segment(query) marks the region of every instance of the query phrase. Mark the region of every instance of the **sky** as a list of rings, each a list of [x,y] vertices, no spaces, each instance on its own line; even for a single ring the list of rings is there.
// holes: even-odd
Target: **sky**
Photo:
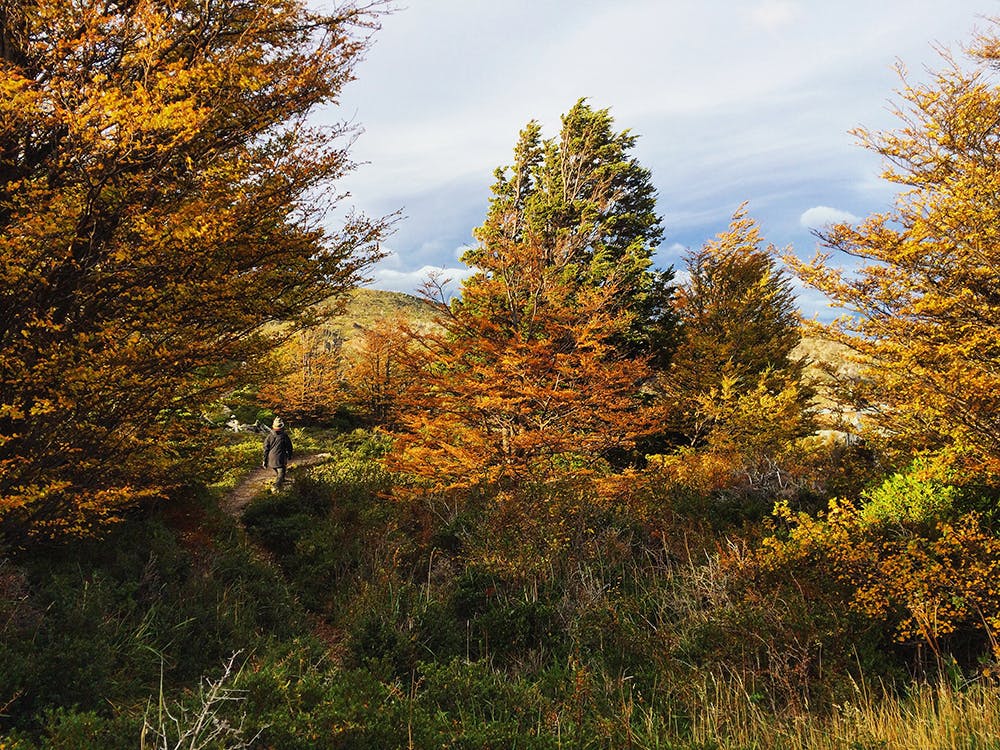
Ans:
[[[974,29],[990,26],[987,17],[1000,15],[999,0],[461,0],[400,0],[397,11],[386,17],[333,115],[357,124],[361,132],[349,151],[359,165],[339,186],[350,193],[343,204],[377,217],[399,211],[400,217],[383,247],[390,254],[370,273],[372,287],[413,293],[432,271],[452,279],[454,288],[469,271],[458,259],[486,215],[494,169],[510,163],[519,130],[532,119],[541,123],[545,138],[558,135],[561,115],[583,96],[593,108],[609,108],[617,128],[640,136],[633,155],[651,172],[666,235],[653,259],[658,267],[684,269],[684,253],[725,230],[734,211],[745,201],[768,243],[810,258],[818,247],[813,230],[833,220],[849,220],[889,208],[897,189],[880,178],[881,158],[859,146],[851,129],[886,130],[899,124],[891,108],[901,84],[896,65],[903,64],[911,81],[922,81],[942,65],[937,48],[959,51]],[[799,287],[799,305],[806,317],[828,317],[831,311],[816,293]]]

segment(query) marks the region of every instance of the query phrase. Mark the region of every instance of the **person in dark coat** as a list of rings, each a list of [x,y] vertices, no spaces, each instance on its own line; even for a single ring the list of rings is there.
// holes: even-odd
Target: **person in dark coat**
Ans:
[[[272,431],[267,434],[264,441],[262,467],[274,469],[276,475],[272,491],[277,492],[281,490],[285,481],[287,466],[293,450],[291,439],[285,430],[285,425],[281,417],[275,417],[273,424]]]

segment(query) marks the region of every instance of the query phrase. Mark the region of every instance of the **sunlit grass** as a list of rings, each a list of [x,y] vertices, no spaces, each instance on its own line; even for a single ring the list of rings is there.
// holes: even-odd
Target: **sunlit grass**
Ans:
[[[916,684],[902,697],[888,696],[881,690],[859,687],[853,700],[836,705],[831,714],[790,713],[786,716],[776,716],[769,707],[763,706],[737,684],[706,679],[700,686],[702,704],[694,714],[685,718],[685,727],[651,709],[639,710],[639,722],[632,718],[638,746],[650,748],[674,748],[678,737],[683,737],[687,747],[726,750],[1000,750],[1000,687],[995,684],[975,684],[959,689],[943,681],[936,684]]]

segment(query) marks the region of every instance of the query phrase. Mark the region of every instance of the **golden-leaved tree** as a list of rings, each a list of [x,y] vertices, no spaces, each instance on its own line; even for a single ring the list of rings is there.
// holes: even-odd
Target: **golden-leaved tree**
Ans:
[[[530,123],[521,133],[512,167],[497,170],[488,217],[476,233],[479,242],[464,258],[475,270],[441,322],[441,332],[423,335],[411,350],[412,364],[420,373],[400,400],[401,431],[394,465],[437,489],[486,484],[505,487],[598,468],[609,455],[633,448],[636,438],[653,430],[656,418],[644,400],[643,387],[650,377],[650,361],[670,331],[669,312],[662,303],[670,274],[651,270],[651,256],[661,233],[650,175],[630,154],[636,137],[614,132],[608,110],[593,110],[581,100],[564,117],[560,137],[543,141],[537,123]]]
[[[670,426],[675,442],[690,449],[658,463],[688,473],[700,463],[698,484],[713,489],[744,482],[758,489],[774,489],[772,479],[781,485],[789,471],[789,452],[798,439],[812,432],[809,389],[802,384],[803,363],[793,352],[801,337],[799,316],[789,278],[779,266],[773,247],[765,247],[758,225],[742,206],[733,216],[729,229],[687,256],[688,280],[677,290],[676,301],[681,338],[668,373],[660,378],[662,393],[671,410]]]
[[[343,359],[340,349],[340,343],[322,327],[298,332],[271,353],[269,361],[273,375],[255,396],[260,404],[280,413],[292,421],[302,424],[326,424],[333,418],[344,399],[341,378]]]
[[[995,74],[1000,57],[1000,38],[994,28],[976,39],[970,49],[972,64],[965,67],[945,52],[943,70],[924,84],[910,84],[903,72],[898,129],[886,132],[857,131],[863,145],[885,157],[885,178],[901,187],[892,210],[857,223],[836,225],[821,235],[826,251],[807,264],[788,258],[800,277],[849,312],[823,333],[853,347],[867,367],[858,385],[863,389],[861,404],[874,426],[868,437],[898,451],[903,459],[916,449],[956,448],[982,470],[1000,473],[1000,93]],[[833,250],[855,260],[854,267],[836,268],[831,261]]]
[[[344,393],[347,407],[368,423],[390,427],[396,424],[397,403],[402,393],[413,385],[407,378],[417,375],[413,369],[406,367],[405,363],[409,357],[408,350],[412,343],[412,336],[407,323],[402,319],[387,318],[377,322],[361,334],[359,344],[354,348],[346,362],[342,373]]]
[[[332,15],[319,15],[297,0],[212,0],[146,0],[81,3],[31,0],[4,4],[0,16],[0,343],[0,520],[7,537],[85,533],[133,503],[185,478],[195,420],[185,418],[234,384],[251,380],[261,353],[273,345],[260,328],[265,321],[296,320],[313,303],[353,284],[376,255],[383,222],[350,217],[336,232],[326,228],[325,213],[335,200],[331,183],[352,166],[344,149],[351,132],[346,126],[310,127],[305,116],[336,100],[377,23],[379,8],[346,3]]]

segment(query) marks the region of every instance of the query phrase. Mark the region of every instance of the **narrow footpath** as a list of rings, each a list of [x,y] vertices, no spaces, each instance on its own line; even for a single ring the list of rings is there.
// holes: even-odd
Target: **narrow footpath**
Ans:
[[[257,468],[244,478],[220,500],[220,509],[225,513],[238,521],[244,509],[256,496],[270,487],[274,477],[274,470],[264,468]],[[289,469],[286,480],[290,484],[294,482],[294,469],[298,467],[307,467],[323,463],[330,458],[330,453],[316,453],[292,458],[289,464]]]
[[[248,504],[262,492],[268,491],[274,479],[274,470],[265,468],[257,468],[240,481],[236,486],[220,499],[219,506],[222,511],[231,517],[242,528],[241,515]],[[343,641],[342,634],[314,613],[307,613],[306,618],[310,629],[317,638],[325,644],[331,657],[339,660]],[[293,457],[289,463],[286,484],[293,484],[295,480],[295,469],[308,467],[324,463],[332,456],[326,452]],[[258,559],[273,567],[280,573],[281,569],[274,555],[264,548],[244,536],[248,545]]]

